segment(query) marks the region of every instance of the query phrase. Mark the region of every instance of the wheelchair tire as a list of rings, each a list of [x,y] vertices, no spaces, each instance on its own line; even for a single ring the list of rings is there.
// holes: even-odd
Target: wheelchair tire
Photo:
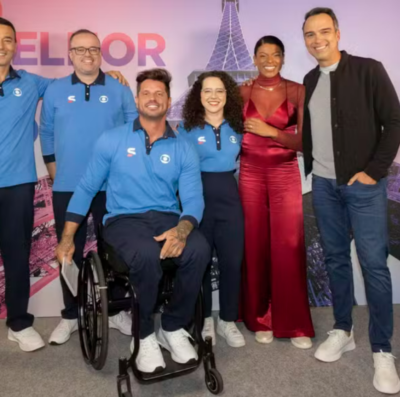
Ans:
[[[205,375],[205,379],[207,388],[211,393],[215,395],[220,394],[223,390],[224,386],[222,377],[218,370],[214,368],[210,368],[206,374]]]
[[[95,252],[91,250],[85,259],[79,274],[78,301],[78,315],[79,333],[81,348],[85,362],[91,365],[95,370],[101,370],[104,366],[106,361],[108,350],[108,334],[109,330],[108,319],[108,305],[107,286],[101,261],[99,255]]]

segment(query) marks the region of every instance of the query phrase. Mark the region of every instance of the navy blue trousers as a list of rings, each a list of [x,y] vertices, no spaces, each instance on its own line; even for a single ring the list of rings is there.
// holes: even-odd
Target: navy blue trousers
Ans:
[[[144,339],[154,332],[153,314],[156,307],[159,284],[162,277],[162,270],[160,264],[161,243],[155,241],[154,237],[160,235],[166,231],[177,226],[179,221],[179,216],[173,213],[166,213],[154,211],[150,211],[142,214],[118,216],[107,220],[104,232],[104,238],[127,264],[129,268],[129,276],[138,298],[140,313],[140,338]],[[205,238],[198,229],[194,229],[187,238],[186,246],[179,258],[173,258],[178,267],[174,284],[173,298],[165,309],[161,319],[163,329],[170,332],[186,327],[193,317],[196,301],[201,288],[202,279],[210,257],[210,249]]]
[[[66,214],[70,199],[72,198],[73,192],[53,192],[53,208],[55,220],[56,232],[58,241],[60,241],[64,227]],[[73,296],[63,278],[61,274],[61,265],[60,267],[60,280],[62,289],[64,304],[65,308],[61,312],[62,318],[67,319],[76,319],[78,315],[78,307],[77,298]],[[75,250],[73,259],[79,268],[82,266],[87,234],[87,216],[81,224],[74,238]],[[101,223],[103,218],[106,213],[106,192],[99,192],[93,200],[89,212],[92,213],[96,238],[98,231],[98,227]]]
[[[27,312],[30,293],[30,279],[29,262],[34,215],[34,183],[28,183],[10,187],[0,188],[0,249],[2,256],[5,274],[5,301],[7,309],[7,326],[16,332],[32,326],[34,317]]]
[[[225,321],[236,321],[238,317],[238,311],[241,276],[241,268],[244,250],[244,224],[243,213],[236,180],[233,172],[203,173],[202,177],[205,205],[205,209],[200,229],[206,238],[211,248],[216,250],[218,260],[219,276],[219,292],[220,318]],[[205,316],[210,318],[212,309],[212,292],[211,259],[205,275],[203,285],[205,308]]]

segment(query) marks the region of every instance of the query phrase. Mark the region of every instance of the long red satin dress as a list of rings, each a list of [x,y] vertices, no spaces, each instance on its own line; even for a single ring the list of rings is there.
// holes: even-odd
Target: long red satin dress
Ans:
[[[261,136],[248,132],[244,134],[240,161],[239,190],[243,206],[245,225],[245,251],[242,282],[241,316],[247,328],[253,331],[273,331],[274,336],[280,338],[313,337],[314,333],[308,301],[301,181],[296,152],[301,150],[302,133],[301,129],[305,91],[302,85],[283,79],[279,75],[272,79],[259,76],[251,87],[242,87],[241,91],[245,102],[244,118],[257,118],[280,130],[276,139]],[[265,90],[267,86],[276,88],[272,91]]]

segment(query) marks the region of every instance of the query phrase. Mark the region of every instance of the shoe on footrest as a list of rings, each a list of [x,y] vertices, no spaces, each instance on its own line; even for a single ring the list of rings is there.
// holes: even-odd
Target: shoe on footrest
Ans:
[[[117,314],[109,317],[109,328],[115,329],[119,330],[122,334],[130,336],[132,336],[132,318],[130,314],[124,311],[122,311]]]
[[[156,337],[155,333],[153,333],[146,338],[140,339],[140,343],[138,355],[136,359],[136,363],[138,370],[144,373],[151,373],[158,372],[164,369],[166,366],[161,350]],[[134,347],[134,339],[132,339],[130,346],[131,353],[133,353]]]
[[[188,332],[182,328],[176,331],[170,332],[164,330],[160,327],[157,338],[161,346],[168,350],[171,354],[171,358],[176,362],[181,364],[185,364],[191,361],[198,361],[198,355],[192,344],[190,342],[189,338],[192,338]]]

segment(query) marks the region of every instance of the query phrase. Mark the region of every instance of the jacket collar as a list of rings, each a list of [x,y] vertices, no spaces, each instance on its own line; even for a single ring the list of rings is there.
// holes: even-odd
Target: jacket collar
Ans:
[[[166,129],[163,136],[165,138],[176,138],[176,136],[173,130],[167,121],[166,122]],[[133,132],[135,132],[141,130],[145,131],[147,133],[140,123],[140,118],[138,117],[134,120],[133,127]]]
[[[95,81],[91,84],[89,85],[105,85],[105,79],[106,81],[105,74],[100,68],[99,73],[99,74]],[[71,81],[73,85],[80,83],[86,85],[86,84],[82,82],[76,74],[75,72],[74,72],[71,77]]]

